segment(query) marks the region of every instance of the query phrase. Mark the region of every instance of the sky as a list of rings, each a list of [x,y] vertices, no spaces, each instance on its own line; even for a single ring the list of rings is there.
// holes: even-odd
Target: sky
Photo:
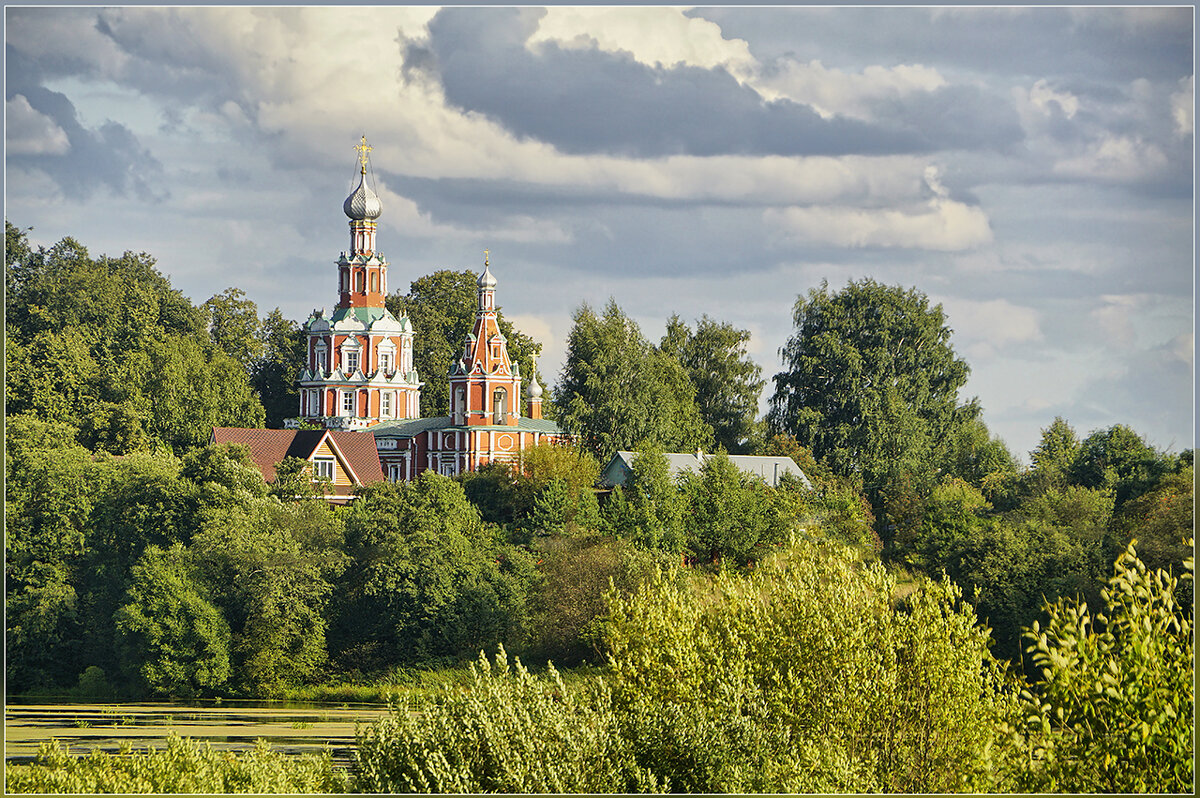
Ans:
[[[1166,451],[1194,446],[1194,19],[1188,7],[477,7],[5,7],[5,216],[43,246],[72,235],[96,255],[147,251],[174,286],[198,304],[232,286],[244,290],[263,316],[276,307],[296,322],[336,303],[335,260],[350,244],[342,202],[358,181],[357,143],[367,135],[373,183],[383,202],[377,245],[388,259],[391,290],[438,269],[480,271],[487,248],[503,313],[544,346],[539,371],[556,383],[574,311],[584,302],[600,310],[611,298],[657,342],[671,313],[691,323],[705,315],[751,332],[749,351],[768,379],[764,410],[797,297],[827,282],[830,292],[862,278],[921,291],[945,310],[955,350],[972,368],[961,398],[978,397],[987,426],[1023,462],[1056,416],[1064,417],[1081,436],[1120,422]]]

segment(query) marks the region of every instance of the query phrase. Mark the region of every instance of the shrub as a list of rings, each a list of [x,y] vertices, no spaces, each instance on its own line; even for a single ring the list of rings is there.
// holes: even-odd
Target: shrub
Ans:
[[[492,665],[482,654],[473,671],[473,682],[467,691],[446,689],[434,700],[416,706],[396,703],[393,714],[359,733],[355,761],[358,773],[355,787],[362,792],[535,793],[596,793],[653,791],[657,784],[635,764],[611,710],[611,698],[602,682],[591,681],[577,689],[567,689],[552,666],[545,677],[532,676],[517,660],[511,666],[502,648]]]
[[[117,756],[95,751],[85,756],[72,756],[55,741],[42,745],[33,765],[7,765],[5,777],[6,792],[95,794],[100,793],[318,793],[343,792],[348,788],[345,772],[334,767],[328,754],[291,756],[276,752],[261,739],[254,750],[239,754],[213,751],[208,743],[170,736],[165,749],[134,753],[126,748]]]
[[[1040,677],[1032,689],[1022,693],[1024,726],[1014,734],[1018,746],[1025,745],[1027,759],[1017,778],[1021,788],[1031,791],[1104,792],[1192,792],[1194,777],[1194,633],[1190,610],[1176,602],[1179,580],[1165,570],[1151,571],[1139,560],[1133,542],[1118,559],[1102,597],[1107,609],[1093,618],[1086,603],[1061,600],[1047,606],[1049,618],[1044,627],[1035,622],[1025,636]],[[1186,558],[1184,579],[1190,580],[1194,560]]]
[[[877,561],[865,566],[848,546],[792,545],[745,575],[721,573],[714,580],[657,579],[629,598],[614,597],[605,636],[612,673],[615,711],[622,719],[640,763],[661,778],[670,775],[672,789],[694,792],[855,792],[878,791],[927,792],[972,790],[988,786],[993,728],[1002,710],[1001,669],[988,653],[988,636],[951,582],[923,580],[902,608],[893,607],[894,581]]]

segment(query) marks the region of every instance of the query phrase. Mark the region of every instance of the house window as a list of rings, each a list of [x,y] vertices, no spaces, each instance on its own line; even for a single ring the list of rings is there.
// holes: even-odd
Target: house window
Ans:
[[[318,457],[312,460],[313,472],[314,478],[334,480],[334,458]]]
[[[381,392],[381,415],[387,417],[391,417],[393,413],[393,392],[387,391]]]
[[[326,348],[320,344],[315,348],[314,357],[314,366],[321,372],[327,371],[326,364]]]
[[[381,352],[379,355],[379,367],[381,371],[388,372],[392,371],[392,353],[388,352]]]
[[[346,374],[352,374],[358,370],[359,360],[359,353],[352,351],[345,353],[345,358]]]
[[[345,391],[342,395],[342,405],[343,415],[353,415],[354,409],[354,395],[352,391]]]
[[[504,423],[507,419],[507,410],[506,406],[507,400],[507,391],[503,388],[497,388],[494,393],[493,402],[493,423]]]
[[[402,481],[402,465],[397,463],[388,464],[388,479],[392,482],[398,482]]]

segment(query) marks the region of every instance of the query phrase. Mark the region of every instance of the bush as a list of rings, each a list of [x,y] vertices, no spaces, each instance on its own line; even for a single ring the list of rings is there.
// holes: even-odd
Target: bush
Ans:
[[[1180,606],[1175,597],[1180,581],[1165,570],[1149,571],[1139,559],[1132,543],[1118,559],[1102,597],[1107,608],[1093,620],[1086,603],[1059,601],[1046,607],[1050,618],[1043,628],[1035,622],[1025,636],[1040,677],[1032,689],[1022,693],[1024,725],[1015,735],[1016,745],[1025,747],[1027,760],[1017,777],[1021,788],[1029,791],[1096,792],[1192,792],[1194,777],[1194,633],[1190,609]],[[1190,581],[1193,563],[1190,555],[1183,563]]]
[[[126,748],[117,756],[95,751],[86,756],[71,756],[55,741],[42,745],[32,765],[8,765],[5,774],[6,793],[24,792],[60,794],[131,793],[319,793],[343,792],[348,788],[345,773],[334,767],[328,754],[291,756],[275,752],[261,739],[254,750],[240,754],[213,751],[210,745],[190,739],[170,736],[165,749],[134,753]]]
[[[597,793],[654,791],[656,782],[635,764],[611,710],[611,698],[602,682],[594,681],[568,690],[552,666],[544,678],[531,675],[517,660],[511,666],[502,648],[491,665],[483,655],[473,670],[473,683],[467,691],[445,689],[435,700],[416,706],[397,704],[392,715],[360,732],[355,758],[358,773],[355,788],[362,792],[531,793]]]
[[[810,542],[766,559],[749,575],[720,574],[713,580],[655,580],[627,600],[614,595],[605,637],[612,672],[615,710],[622,717],[640,764],[660,778],[670,776],[672,789],[693,792],[915,792],[968,791],[988,786],[994,726],[1002,714],[1001,669],[988,653],[988,636],[950,581],[923,581],[902,607],[893,607],[894,581],[877,562],[864,566],[851,548]]]

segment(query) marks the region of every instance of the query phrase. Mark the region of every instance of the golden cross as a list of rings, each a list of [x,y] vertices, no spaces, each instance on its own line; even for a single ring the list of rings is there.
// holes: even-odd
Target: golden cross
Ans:
[[[354,147],[359,153],[359,158],[361,166],[365,170],[368,159],[368,153],[374,149],[368,145],[364,134],[361,139],[360,144]]]
[[[489,249],[485,249],[485,267],[488,266]]]

